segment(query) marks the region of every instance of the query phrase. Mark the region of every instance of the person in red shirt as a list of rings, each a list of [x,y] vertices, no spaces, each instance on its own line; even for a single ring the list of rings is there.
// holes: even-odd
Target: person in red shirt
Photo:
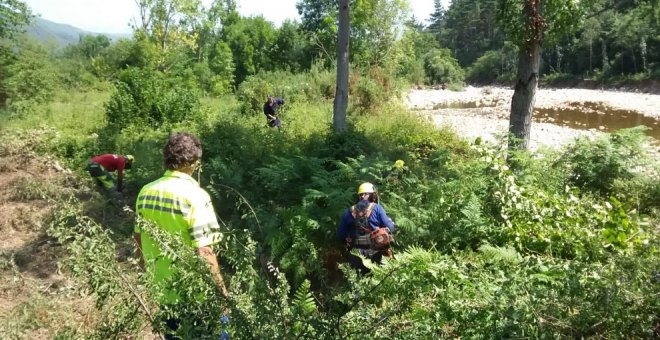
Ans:
[[[90,159],[87,167],[88,173],[97,181],[95,182],[109,191],[115,190],[115,182],[113,176],[109,173],[116,171],[117,173],[117,180],[116,191],[121,192],[123,188],[123,173],[125,169],[131,169],[134,159],[135,158],[131,155],[102,154],[94,157]]]

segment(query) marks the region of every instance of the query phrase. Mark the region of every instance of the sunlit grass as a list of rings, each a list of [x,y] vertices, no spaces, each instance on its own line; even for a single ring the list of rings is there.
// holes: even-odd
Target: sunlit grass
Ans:
[[[32,129],[36,127],[50,127],[60,132],[75,135],[85,134],[105,124],[105,115],[104,104],[110,98],[111,90],[59,90],[55,95],[52,101],[35,106],[33,114],[27,114],[19,116],[11,116],[3,115],[0,119],[0,125],[7,128]]]

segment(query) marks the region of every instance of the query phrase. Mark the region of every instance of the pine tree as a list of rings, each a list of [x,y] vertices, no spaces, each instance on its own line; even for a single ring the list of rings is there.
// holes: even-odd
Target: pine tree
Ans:
[[[429,19],[430,25],[428,26],[428,30],[434,33],[438,33],[444,25],[445,10],[442,5],[440,0],[434,0],[434,6],[435,8]]]

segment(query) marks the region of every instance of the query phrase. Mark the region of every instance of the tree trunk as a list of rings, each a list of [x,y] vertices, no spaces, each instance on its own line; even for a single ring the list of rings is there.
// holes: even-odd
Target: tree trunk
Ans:
[[[541,51],[540,41],[527,49],[520,52],[517,74],[517,79],[514,92],[512,99],[509,128],[510,136],[508,144],[510,149],[527,149],[529,142],[534,104],[539,77],[539,71]]]
[[[647,48],[646,41],[645,37],[642,37],[640,43],[640,51],[642,59],[642,68],[644,73],[648,73],[647,60]]]
[[[593,39],[590,39],[589,42],[589,68],[588,75],[590,78],[593,70],[593,65],[592,61],[593,57]]]
[[[609,74],[610,66],[608,57],[607,53],[607,49],[606,45],[605,38],[602,38],[601,41],[602,64],[602,72],[605,77]]]
[[[558,44],[555,48],[556,60],[556,70],[554,70],[558,73],[562,73],[562,69],[561,65],[562,61],[562,56],[563,56],[561,48]]]
[[[337,49],[337,67],[336,90],[333,109],[333,124],[335,132],[342,132],[346,130],[346,115],[348,103],[348,88],[349,66],[349,33],[350,27],[349,16],[350,0],[338,0],[339,4],[339,25]]]
[[[7,101],[8,97],[7,94],[4,90],[0,89],[0,108],[5,108],[7,105]]]

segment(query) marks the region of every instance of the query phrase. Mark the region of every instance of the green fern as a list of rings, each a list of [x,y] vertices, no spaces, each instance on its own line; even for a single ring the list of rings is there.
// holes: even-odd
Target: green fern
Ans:
[[[301,311],[305,314],[309,315],[317,312],[317,307],[315,303],[314,298],[310,291],[311,285],[308,280],[304,280],[295,292],[294,297],[292,303],[297,310]]]
[[[478,248],[480,253],[481,253],[484,260],[489,263],[507,264],[512,265],[520,264],[524,260],[521,256],[516,250],[511,247],[497,247],[485,244]]]

